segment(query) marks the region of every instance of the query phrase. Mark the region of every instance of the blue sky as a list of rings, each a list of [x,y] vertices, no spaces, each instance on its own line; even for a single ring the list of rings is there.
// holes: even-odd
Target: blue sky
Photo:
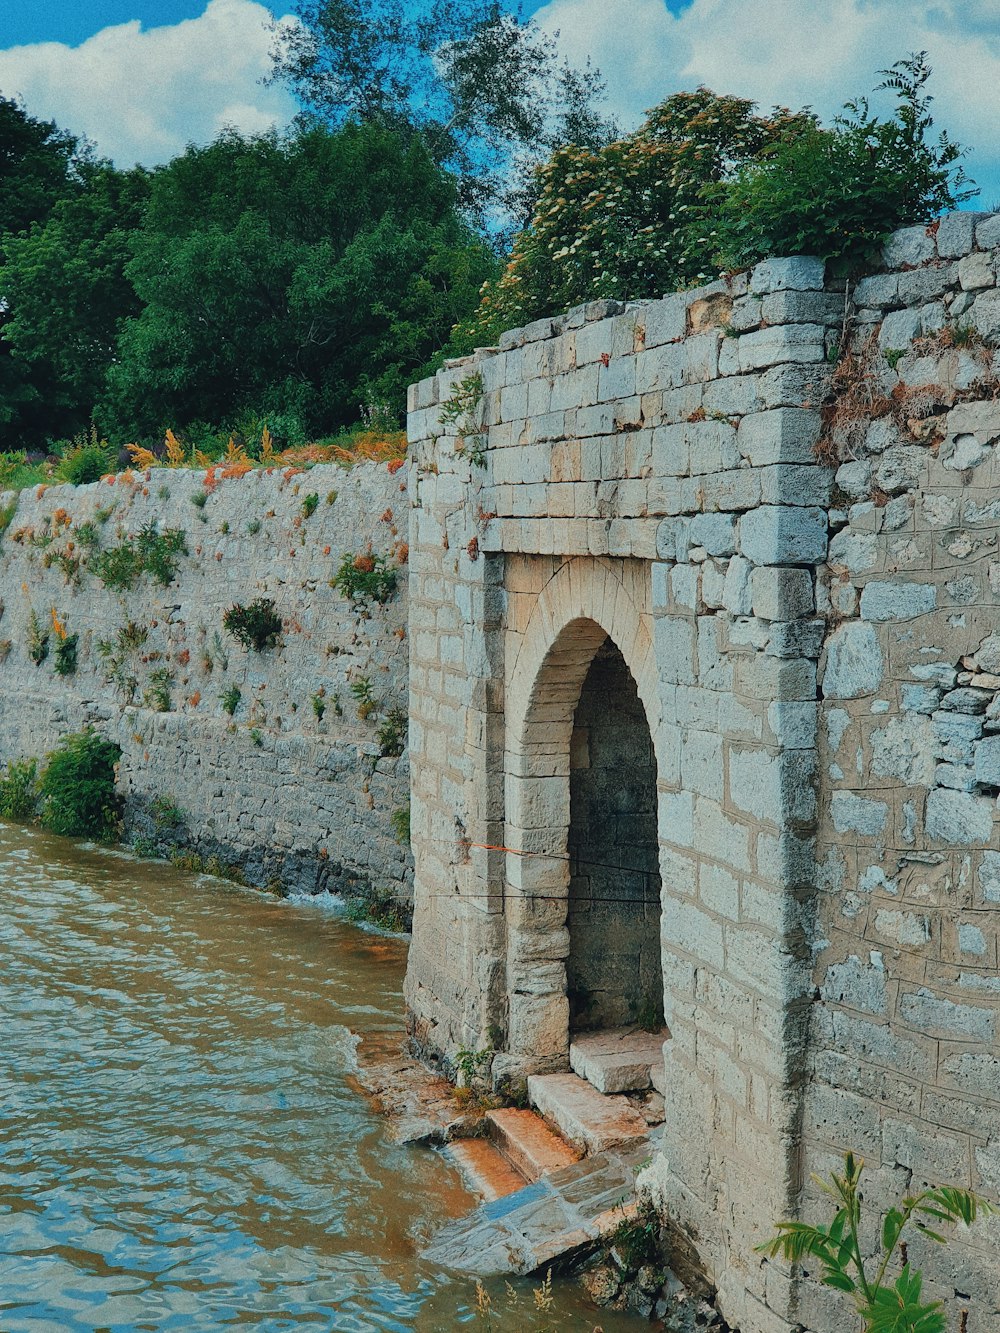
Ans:
[[[784,0],[528,0],[523,9],[554,33],[572,60],[592,59],[606,77],[611,105],[625,126],[637,124],[643,110],[674,91],[703,84],[769,105],[812,106],[825,118],[835,113],[846,99],[871,89],[880,69],[914,49],[928,49],[934,70],[935,119],[971,150],[967,166],[984,190],[978,208],[1000,201],[1000,148],[992,128],[1000,122],[1000,5],[997,0]],[[0,94],[21,96],[29,110],[91,137],[102,151],[120,163],[164,161],[190,141],[206,142],[228,124],[250,132],[287,123],[296,108],[287,92],[261,82],[270,68],[268,22],[293,10],[291,0],[0,0]]]

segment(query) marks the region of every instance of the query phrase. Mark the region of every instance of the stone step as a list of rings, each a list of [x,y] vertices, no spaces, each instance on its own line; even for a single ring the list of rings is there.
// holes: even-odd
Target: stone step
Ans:
[[[624,1097],[602,1094],[584,1080],[571,1073],[528,1076],[528,1101],[546,1118],[570,1144],[590,1154],[598,1154],[629,1143],[648,1134],[650,1129],[645,1120]]]
[[[652,1033],[633,1027],[584,1034],[574,1037],[570,1045],[570,1062],[572,1070],[603,1094],[648,1090],[653,1085],[652,1072],[663,1067],[663,1043],[668,1034],[664,1031]]]
[[[485,1201],[489,1202],[504,1198],[522,1189],[528,1181],[500,1151],[495,1144],[485,1138],[455,1139],[446,1146],[445,1154],[457,1166],[469,1187]]]
[[[554,1133],[539,1115],[528,1109],[501,1109],[488,1112],[486,1117],[489,1137],[501,1153],[528,1182],[534,1182],[551,1172],[572,1164],[578,1160],[580,1154]]]

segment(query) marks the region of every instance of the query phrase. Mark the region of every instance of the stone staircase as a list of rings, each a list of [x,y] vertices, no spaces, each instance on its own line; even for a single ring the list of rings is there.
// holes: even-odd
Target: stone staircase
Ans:
[[[508,1109],[489,1111],[484,1118],[485,1133],[478,1138],[453,1140],[445,1150],[481,1198],[488,1202],[503,1198],[586,1157],[594,1157],[637,1146],[663,1118],[662,1092],[653,1085],[662,1080],[664,1033],[650,1034],[633,1028],[581,1035],[570,1044],[570,1062],[573,1072],[531,1076],[528,1081],[529,1110]]]

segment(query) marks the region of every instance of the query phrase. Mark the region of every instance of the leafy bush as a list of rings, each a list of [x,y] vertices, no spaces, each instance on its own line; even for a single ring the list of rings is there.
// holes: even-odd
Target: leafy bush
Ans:
[[[144,705],[156,711],[165,712],[170,711],[171,701],[171,691],[174,681],[174,674],[169,668],[161,667],[151,672],[149,684],[143,696]]]
[[[36,812],[38,795],[37,761],[32,759],[20,761],[10,761],[7,765],[5,776],[0,777],[0,816],[7,819],[22,821],[30,820]]]
[[[301,510],[303,518],[310,518],[315,511],[319,503],[319,497],[317,493],[309,493],[303,500],[301,506]]]
[[[163,586],[169,585],[175,577],[180,555],[188,554],[185,536],[181,529],[167,529],[161,534],[154,523],[149,523],[122,543],[99,552],[93,562],[93,571],[106,586],[126,590],[131,589],[143,573],[149,573]]]
[[[394,707],[388,711],[375,731],[381,757],[399,757],[406,746],[408,722],[407,714],[402,708]]]
[[[411,808],[408,801],[406,805],[393,811],[390,817],[390,822],[397,842],[404,846],[408,846],[411,838]]]
[[[113,471],[117,460],[115,452],[105,441],[98,443],[95,436],[91,442],[78,444],[63,455],[56,469],[56,477],[61,481],[76,485],[88,484],[99,481],[101,477]]]
[[[517,239],[502,277],[485,285],[477,312],[454,331],[452,353],[463,353],[495,342],[502,331],[588,300],[656,297],[715,275],[713,235],[718,202],[705,193],[776,141],[812,120],[807,114],[776,109],[770,117],[755,116],[753,102],[702,89],[674,94],[650,112],[645,123],[632,134],[596,150],[571,143],[558,149],[538,174],[539,194],[532,221]]]
[[[282,621],[272,600],[261,598],[248,605],[235,604],[223,614],[223,627],[239,644],[248,650],[262,651],[276,645],[282,629]]]
[[[224,690],[220,695],[220,699],[223,710],[231,717],[235,714],[241,699],[241,692],[238,686],[232,685]]]
[[[932,121],[925,86],[931,73],[923,51],[880,71],[885,77],[878,90],[891,89],[898,99],[894,117],[884,121],[872,115],[865,98],[848,103],[829,131],[813,122],[781,140],[756,162],[744,168],[722,194],[719,241],[724,263],[741,267],[773,254],[812,254],[833,261],[833,268],[846,273],[874,262],[886,235],[903,225],[925,223],[978,193],[965,187],[968,179],[957,163],[963,152],[944,132],[931,142]]]
[[[75,633],[57,639],[53,664],[56,674],[62,676],[69,676],[75,674],[77,667],[78,643],[79,636]]]
[[[922,1273],[910,1266],[903,1237],[910,1223],[924,1238],[943,1245],[948,1241],[941,1233],[943,1226],[971,1225],[978,1216],[996,1212],[994,1206],[970,1191],[945,1186],[902,1197],[899,1207],[890,1208],[882,1222],[880,1250],[866,1263],[859,1236],[869,1232],[862,1224],[862,1196],[859,1186],[864,1164],[850,1153],[846,1154],[844,1174],[832,1172],[829,1182],[818,1182],[835,1203],[834,1220],[827,1226],[795,1221],[779,1221],[776,1235],[757,1250],[772,1257],[780,1255],[790,1263],[799,1263],[808,1256],[817,1260],[822,1267],[821,1282],[849,1296],[866,1333],[945,1333],[946,1321],[941,1302],[921,1299]],[[901,1251],[901,1270],[890,1286],[888,1275],[897,1251]]]
[[[41,823],[53,833],[71,836],[109,837],[117,821],[118,803],[115,792],[115,767],[122,754],[118,745],[88,729],[67,736],[58,748],[49,755],[40,780],[42,803]]]
[[[31,607],[28,618],[28,652],[30,658],[37,667],[46,660],[49,650],[50,632],[42,627],[42,623],[35,610]]]
[[[344,554],[337,573],[330,585],[337,588],[349,599],[359,601],[370,599],[382,604],[389,600],[397,586],[397,570],[389,566],[385,557],[366,552],[356,555]]]

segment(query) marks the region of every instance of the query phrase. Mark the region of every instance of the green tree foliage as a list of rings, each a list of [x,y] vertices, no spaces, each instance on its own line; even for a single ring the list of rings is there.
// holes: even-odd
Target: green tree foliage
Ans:
[[[633,134],[595,150],[572,144],[559,148],[539,173],[539,196],[531,224],[516,241],[504,275],[487,287],[475,316],[456,332],[456,351],[491,342],[504,330],[592,298],[651,298],[707,277],[713,266],[717,205],[715,188],[768,147],[812,124],[809,115],[778,110],[768,117],[754,115],[754,103],[702,89],[673,95],[649,113],[645,123]]]
[[[605,85],[590,65],[578,70],[559,58],[555,42],[532,21],[524,22],[495,0],[299,0],[295,27],[282,27],[274,48],[275,78],[289,84],[309,114],[335,127],[351,122],[419,129],[435,160],[458,175],[463,204],[479,215],[497,199],[522,206],[525,177],[516,168],[521,155],[538,161],[558,144],[570,141],[593,145],[608,139],[611,125],[598,111]]]
[[[891,66],[877,90],[892,90],[898,100],[893,118],[874,117],[865,98],[849,102],[830,130],[811,122],[767,148],[757,161],[745,167],[721,197],[720,251],[723,263],[741,267],[773,254],[812,254],[831,260],[840,271],[853,271],[875,261],[885,236],[900,226],[927,222],[974,196],[959,162],[963,151],[943,132],[934,140],[926,84],[932,72],[923,51]]]
[[[206,148],[192,148],[154,175],[143,227],[133,237],[134,257],[125,269],[143,308],[124,325],[98,418],[111,432],[156,434],[167,425],[232,420],[244,410],[291,414],[314,432],[355,421],[366,400],[390,403],[394,415],[402,412],[407,384],[447,342],[452,324],[474,307],[481,283],[493,269],[489,247],[475,236],[458,215],[454,184],[414,135],[377,125],[347,125],[336,133],[318,127],[287,137],[244,138],[229,132]]]
[[[53,123],[30,117],[16,100],[0,97],[0,442],[9,450],[34,443],[47,413],[47,401],[55,380],[48,364],[30,364],[19,359],[7,333],[13,314],[3,283],[12,241],[48,219],[59,199],[79,193],[92,158],[76,137],[61,130]]]
[[[131,256],[131,236],[140,223],[149,188],[148,174],[140,170],[121,172],[104,163],[90,165],[80,186],[56,201],[47,218],[6,241],[6,261],[0,276],[0,290],[10,312],[4,334],[18,362],[49,385],[44,400],[45,430],[49,436],[69,436],[85,429],[115,354],[117,336],[125,320],[140,313],[138,300],[124,270]]]
[[[778,1222],[775,1237],[757,1248],[762,1253],[798,1264],[810,1258],[820,1263],[822,1283],[848,1296],[862,1322],[863,1333],[946,1333],[946,1318],[941,1301],[926,1301],[922,1295],[923,1274],[908,1263],[904,1238],[909,1227],[935,1244],[948,1244],[944,1230],[971,1226],[977,1218],[997,1211],[993,1205],[970,1191],[943,1186],[904,1196],[897,1207],[890,1208],[882,1219],[879,1250],[866,1260],[861,1241],[863,1230],[861,1179],[864,1163],[848,1152],[843,1173],[832,1172],[829,1181],[815,1180],[834,1203],[835,1212],[829,1225],[815,1225],[793,1220]],[[892,1270],[899,1260],[899,1273],[893,1279]]]

